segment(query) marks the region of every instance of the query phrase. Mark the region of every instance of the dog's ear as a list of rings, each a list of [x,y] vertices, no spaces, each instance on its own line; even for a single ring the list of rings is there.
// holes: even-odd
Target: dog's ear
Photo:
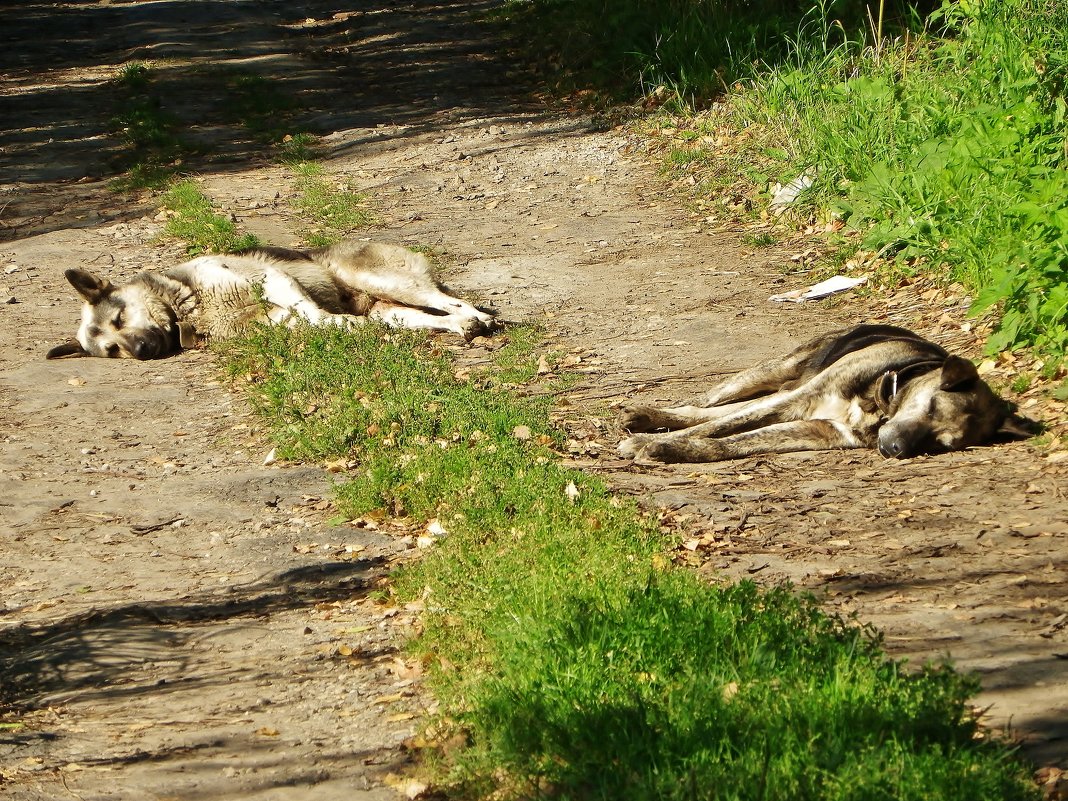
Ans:
[[[204,339],[196,330],[194,325],[190,322],[186,321],[180,321],[177,326],[179,337],[179,343],[182,349],[194,349],[198,347],[203,343]]]
[[[72,268],[65,271],[65,276],[76,291],[90,304],[97,304],[112,288],[112,284],[106,279],[100,279],[88,272],[77,268]]]
[[[996,433],[998,437],[1004,439],[1028,439],[1040,433],[1043,428],[1042,424],[1011,411],[1010,410]]]
[[[897,383],[897,375],[896,371],[888,371],[879,378],[876,388],[875,395],[876,404],[880,411],[885,414],[889,414],[890,405],[893,400],[896,393]]]
[[[980,378],[976,367],[970,360],[950,354],[943,365],[940,388],[946,391],[962,391],[967,389]]]
[[[70,357],[81,357],[90,355],[77,340],[71,339],[64,343],[51,348],[46,355],[46,359],[56,359]]]

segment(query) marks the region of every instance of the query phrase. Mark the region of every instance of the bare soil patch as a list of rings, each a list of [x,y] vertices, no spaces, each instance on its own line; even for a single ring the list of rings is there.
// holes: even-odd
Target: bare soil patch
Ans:
[[[0,395],[4,605],[0,613],[1,700],[20,727],[0,731],[0,784],[11,798],[307,798],[390,797],[418,716],[433,702],[418,692],[418,670],[397,650],[415,612],[379,604],[372,593],[393,560],[414,550],[411,539],[330,524],[330,475],[316,467],[262,465],[267,450],[237,392],[221,382],[209,353],[189,353],[159,362],[43,361],[45,350],[74,331],[77,305],[62,270],[74,264],[121,277],[180,259],[179,248],[155,243],[161,225],[146,200],[127,202],[105,188],[112,155],[106,77],[130,58],[159,58],[181,114],[213,102],[210,83],[190,65],[239,65],[285,84],[301,102],[300,124],[323,133],[330,174],[372,195],[383,225],[374,237],[439,250],[452,287],[495,305],[505,319],[544,322],[554,349],[581,354],[582,383],[559,398],[575,462],[659,506],[684,531],[676,556],[713,579],[791,580],[884,631],[890,652],[917,662],[945,657],[982,674],[990,724],[1011,725],[1036,763],[1068,765],[1068,576],[1062,555],[1068,530],[1067,464],[1021,444],[898,463],[867,453],[784,455],[702,467],[636,468],[614,456],[613,406],[628,396],[655,403],[693,395],[707,377],[783,351],[816,331],[861,320],[888,320],[958,345],[923,309],[878,297],[811,306],[770,304],[766,297],[803,281],[783,276],[784,253],[747,249],[684,211],[625,131],[595,131],[588,121],[538,109],[511,75],[477,3],[412,1],[361,6],[326,2],[23,3],[5,11],[0,69],[0,100],[9,129],[0,136],[0,296]],[[292,177],[258,150],[239,127],[225,121],[193,132],[215,146],[198,168],[206,191],[245,228],[276,244],[293,244],[306,224],[291,209]]]

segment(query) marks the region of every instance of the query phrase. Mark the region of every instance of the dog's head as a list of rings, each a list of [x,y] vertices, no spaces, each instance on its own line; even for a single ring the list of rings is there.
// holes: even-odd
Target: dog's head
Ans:
[[[878,431],[878,449],[884,457],[906,458],[922,453],[936,453],[957,450],[993,441],[998,438],[1028,438],[1037,432],[1037,424],[1014,413],[1009,403],[1002,399],[981,379],[975,366],[970,360],[950,355],[941,366],[905,380],[897,387],[903,375],[891,372],[884,376],[878,388],[878,401],[887,419]]]
[[[169,355],[180,348],[178,327],[173,309],[146,285],[137,282],[116,286],[83,270],[70,268],[64,275],[85,301],[81,322],[76,339],[52,348],[46,356],[51,359],[67,356],[91,356],[117,358],[152,359]]]

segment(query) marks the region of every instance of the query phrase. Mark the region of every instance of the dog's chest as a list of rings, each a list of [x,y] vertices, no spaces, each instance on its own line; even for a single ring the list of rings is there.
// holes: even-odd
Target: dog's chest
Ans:
[[[878,411],[874,404],[859,397],[844,397],[837,395],[823,395],[812,399],[803,413],[803,419],[813,419],[828,420],[844,424],[854,431],[861,432],[873,431],[878,425],[879,421]]]
[[[249,323],[255,320],[264,319],[263,306],[256,298],[251,286],[229,285],[231,286],[215,286],[200,292],[196,306],[188,316],[198,330],[205,332],[214,337],[231,337],[247,329]]]

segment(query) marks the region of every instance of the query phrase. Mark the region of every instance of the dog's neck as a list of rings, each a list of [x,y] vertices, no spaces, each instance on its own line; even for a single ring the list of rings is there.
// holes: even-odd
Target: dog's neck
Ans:
[[[910,381],[918,376],[926,374],[943,366],[945,360],[923,360],[909,365],[906,367],[896,370],[888,371],[888,375],[892,375],[893,387],[892,396],[896,396],[907,384]]]
[[[180,322],[189,318],[196,308],[197,302],[197,295],[194,289],[185,283],[173,279],[165,274],[146,272],[138,275],[135,279],[149,286],[152,291],[169,305],[173,312],[176,322]]]

